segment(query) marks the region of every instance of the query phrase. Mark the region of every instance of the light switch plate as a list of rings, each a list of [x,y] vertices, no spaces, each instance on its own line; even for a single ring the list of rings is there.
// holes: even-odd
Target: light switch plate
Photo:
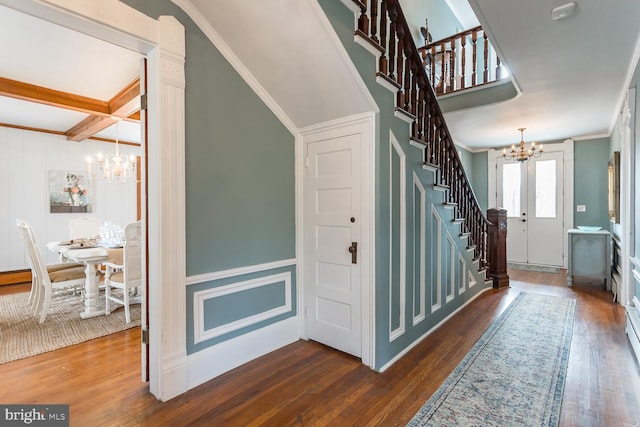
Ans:
[[[577,212],[586,212],[586,205],[577,205]]]

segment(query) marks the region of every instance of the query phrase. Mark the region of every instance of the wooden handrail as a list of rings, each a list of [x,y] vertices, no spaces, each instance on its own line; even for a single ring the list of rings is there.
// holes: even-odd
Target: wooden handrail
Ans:
[[[503,66],[499,57],[495,54],[495,68],[490,68],[489,63],[494,55],[493,50],[486,34],[480,25],[425,45],[418,49],[424,66],[437,94],[444,94],[497,81],[507,74],[503,72]],[[467,44],[471,43],[471,51],[468,55]],[[482,68],[481,72],[477,71],[479,64]]]
[[[381,52],[378,62],[378,71],[377,76],[383,78],[397,88],[396,103],[396,110],[413,118],[411,133],[412,140],[425,146],[424,164],[435,169],[435,184],[446,188],[445,194],[450,204],[455,204],[454,218],[464,220],[461,226],[464,233],[469,233],[470,239],[468,246],[473,250],[474,258],[479,261],[479,269],[488,271],[489,261],[487,257],[487,232],[489,223],[481,209],[468,179],[436,98],[436,94],[429,80],[423,64],[423,60],[416,47],[398,0],[354,0],[360,7],[361,14],[359,18],[356,34],[364,38]]]

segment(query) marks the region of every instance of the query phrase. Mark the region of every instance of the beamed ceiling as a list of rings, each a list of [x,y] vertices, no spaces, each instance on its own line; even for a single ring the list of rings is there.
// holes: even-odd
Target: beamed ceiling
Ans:
[[[112,116],[122,117],[123,121],[118,126],[118,139],[123,143],[140,144],[140,84],[141,56],[128,50],[24,14],[0,5],[0,39],[7,42],[0,43],[0,114],[0,126],[31,130],[66,136],[69,141],[82,141],[88,138],[110,142],[115,140],[116,132]]]

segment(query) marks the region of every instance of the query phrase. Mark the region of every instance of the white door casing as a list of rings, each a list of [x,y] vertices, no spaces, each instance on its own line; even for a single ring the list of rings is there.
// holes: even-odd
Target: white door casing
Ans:
[[[557,151],[546,153],[541,157],[532,158],[524,162],[516,162],[502,158],[497,158],[497,198],[507,210],[507,258],[509,262],[554,266],[563,266],[563,231],[564,209],[562,197],[564,192],[563,179],[563,152]]]
[[[547,144],[541,157],[531,159],[522,165],[520,180],[522,185],[521,210],[518,215],[508,219],[507,238],[507,257],[509,262],[514,262],[567,267],[567,233],[573,226],[573,139],[567,139],[561,144]],[[552,167],[555,160],[556,181],[555,212],[553,216],[540,212],[536,216],[536,172],[539,168],[543,173],[547,167]],[[499,151],[491,149],[488,154],[488,178],[489,207],[502,207],[503,195],[502,185],[503,173],[502,167],[506,164],[513,165],[513,161],[505,161]]]
[[[369,153],[371,120],[368,116],[364,121],[330,124],[308,133],[303,139],[304,167],[302,190],[303,226],[303,264],[302,268],[303,286],[302,310],[305,324],[305,337],[361,358],[364,363],[372,367],[372,306],[373,293],[370,288],[371,220],[373,210],[368,208],[371,199],[369,181]],[[350,252],[350,248],[354,248],[357,243],[357,254]]]

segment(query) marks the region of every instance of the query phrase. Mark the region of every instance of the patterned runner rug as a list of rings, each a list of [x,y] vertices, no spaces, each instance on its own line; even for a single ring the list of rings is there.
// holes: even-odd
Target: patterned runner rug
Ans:
[[[62,296],[53,296],[51,307],[44,323],[40,324],[27,307],[28,293],[18,293],[0,297],[0,364],[69,346],[127,329],[135,327],[140,325],[140,305],[131,305],[131,323],[126,324],[124,317],[124,311],[121,307],[109,315],[86,319],[80,319],[80,313],[83,308],[83,296],[70,294]]]
[[[575,307],[575,299],[529,293],[520,293],[509,307],[489,328],[459,365],[436,392],[407,425],[412,426],[558,426],[570,347]]]

